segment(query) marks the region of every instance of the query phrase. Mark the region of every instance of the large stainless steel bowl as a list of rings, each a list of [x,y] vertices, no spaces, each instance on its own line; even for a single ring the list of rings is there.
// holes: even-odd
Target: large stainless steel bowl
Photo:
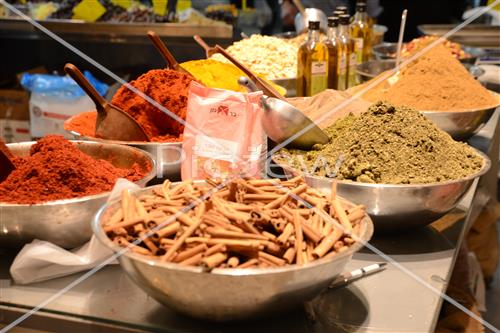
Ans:
[[[456,207],[472,184],[474,180],[487,172],[490,167],[491,163],[488,157],[478,150],[473,150],[484,159],[483,167],[478,172],[462,179],[430,184],[376,184],[356,182],[348,180],[336,180],[338,194],[350,201],[365,205],[367,212],[373,220],[377,231],[395,231],[428,225],[438,219]],[[325,190],[331,188],[333,179],[319,176],[304,175],[307,183],[314,188]],[[281,165],[287,174],[296,175],[300,172],[283,165]]]
[[[123,141],[107,140],[83,135],[74,131],[66,131],[77,139],[82,140],[100,142],[104,143],[125,145],[137,148],[147,152],[152,155],[156,165],[156,182],[159,183],[166,179],[173,181],[178,181],[182,178],[180,174],[181,162],[183,157],[182,150],[182,142],[150,142],[128,141]],[[66,123],[71,123],[74,118],[79,115],[75,115],[64,122]]]
[[[489,120],[493,114],[497,106],[488,108],[468,111],[459,111],[455,112],[445,111],[420,111],[422,114],[434,123],[441,129],[445,131],[449,134],[456,140],[466,140],[480,130]]]
[[[322,259],[300,266],[293,265],[279,268],[235,269],[215,269],[209,273],[203,272],[200,267],[186,267],[171,263],[165,263],[126,251],[118,260],[122,267],[135,283],[149,295],[161,303],[183,314],[212,321],[228,321],[272,314],[286,310],[318,295],[341,272],[354,253],[360,249],[364,243],[371,238],[373,231],[373,224],[367,215],[362,221],[361,242],[356,243],[345,252],[331,259]],[[103,207],[96,216],[92,224],[93,232],[100,241],[115,252],[123,252],[123,248],[117,246],[106,235],[101,226],[120,205],[119,200]],[[152,187],[137,191],[141,194],[152,191]]]
[[[92,234],[90,223],[96,212],[107,200],[109,192],[100,194],[72,199],[52,201],[38,204],[14,204],[0,203],[0,244],[4,247],[19,247],[35,239],[44,240],[65,248],[73,248],[81,245],[90,239]],[[81,151],[95,158],[107,160],[116,167],[129,168],[135,163],[144,168],[151,168],[150,172],[142,179],[135,183],[143,186],[154,177],[154,162],[150,154],[135,148],[120,145],[81,141],[73,141]],[[22,143],[7,144],[9,148],[15,156],[27,156],[31,146],[36,142],[24,142]]]

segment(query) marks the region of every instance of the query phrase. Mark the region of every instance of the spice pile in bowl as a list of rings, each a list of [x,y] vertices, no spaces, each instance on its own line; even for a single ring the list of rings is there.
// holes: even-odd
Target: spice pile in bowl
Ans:
[[[484,109],[499,106],[499,100],[494,95],[481,85],[451,53],[444,45],[438,44],[399,72],[363,94],[362,98],[372,102],[385,100],[397,105],[404,105],[422,111],[466,111]]]
[[[35,144],[31,146],[29,156],[23,157],[14,157],[13,162],[16,168],[0,185],[0,202],[16,204],[35,204],[50,201],[88,196],[110,191],[118,178],[125,178],[131,181],[141,180],[151,170],[143,170],[139,165],[135,164],[129,169],[118,168],[106,160],[97,160],[78,149],[76,145],[60,136],[50,135],[41,139]]]
[[[209,270],[215,268],[254,268],[275,267],[295,264],[300,265],[322,258],[329,258],[348,250],[362,230],[361,222],[366,216],[363,206],[349,206],[337,197],[334,191],[328,196],[308,186],[300,176],[286,181],[274,179],[241,179],[233,181],[184,214],[178,213],[195,199],[206,194],[221,184],[213,179],[201,184],[186,180],[173,188],[168,180],[162,186],[154,188],[150,194],[142,194],[136,197],[124,190],[120,208],[104,219],[103,229],[112,241],[122,247],[131,247],[132,252],[157,258],[161,261],[193,266],[202,266]],[[131,244],[165,221],[170,222],[136,245]],[[304,200],[308,204],[296,199],[294,195]]]
[[[484,163],[484,159],[465,143],[456,142],[445,132],[436,127],[433,123],[417,111],[404,107],[396,107],[386,102],[378,102],[370,107],[367,112],[362,113],[358,116],[351,114],[338,120],[325,130],[330,139],[329,143],[315,146],[309,151],[281,149],[273,158],[279,163],[312,175],[369,183],[392,184],[423,184],[462,179],[480,171]]]
[[[112,103],[122,109],[134,118],[143,128],[152,142],[177,142],[182,141],[182,134],[185,126],[171,117],[125,86],[122,86],[113,97]],[[129,84],[157,102],[182,119],[186,118],[189,84],[195,79],[190,75],[170,69],[159,69],[155,70],[150,70]],[[95,137],[95,125],[97,114],[96,112],[86,112],[73,117],[70,122],[65,123],[65,129],[69,131],[73,131],[81,135],[86,136]]]

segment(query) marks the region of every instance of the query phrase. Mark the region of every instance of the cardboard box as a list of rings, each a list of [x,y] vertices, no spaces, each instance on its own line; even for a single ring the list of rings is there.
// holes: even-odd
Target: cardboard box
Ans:
[[[0,137],[8,143],[13,142],[30,141],[31,137],[29,129],[30,124],[29,119],[29,96],[28,92],[21,90],[0,90]]]

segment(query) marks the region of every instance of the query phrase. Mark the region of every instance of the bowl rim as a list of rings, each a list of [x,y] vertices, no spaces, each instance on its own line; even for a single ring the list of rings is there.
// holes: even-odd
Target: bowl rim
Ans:
[[[112,191],[107,191],[101,193],[80,197],[65,199],[53,200],[40,203],[30,204],[21,204],[0,202],[0,208],[25,207],[41,207],[61,205],[71,204],[75,204],[83,201],[106,198]],[[82,140],[67,140],[72,143],[77,144],[100,145],[105,144],[109,146],[113,146],[122,148],[125,147],[140,154],[144,154],[150,162],[151,168],[147,175],[146,175],[138,181],[143,181],[148,182],[156,176],[156,169],[155,162],[152,155],[150,153],[135,147],[111,143]],[[6,145],[9,147],[24,144],[30,144],[30,146],[38,142],[36,141],[23,141],[25,142],[10,143]]]
[[[302,174],[307,179],[312,179],[320,181],[335,181],[339,184],[353,186],[369,188],[406,188],[404,189],[413,188],[426,188],[450,185],[470,181],[483,175],[491,168],[491,161],[488,156],[481,151],[472,146],[468,146],[478,155],[483,158],[483,164],[480,170],[475,173],[463,178],[445,181],[443,182],[411,184],[389,184],[369,183],[365,183],[348,180],[342,180],[320,176],[312,175],[306,175],[291,167],[275,162],[279,166],[283,168],[286,172],[290,172],[295,175]]]
[[[288,265],[280,267],[258,268],[218,268],[211,270],[209,274],[224,276],[258,276],[272,274],[277,274],[307,269],[330,264],[352,255],[363,247],[363,243],[368,242],[372,237],[374,230],[374,225],[370,216],[365,212],[365,216],[362,220],[365,224],[365,228],[363,233],[360,237],[362,241],[353,244],[346,251],[336,255],[331,258],[322,258],[305,264],[301,266],[295,265]],[[122,199],[119,198],[107,203],[101,207],[95,215],[91,222],[91,226],[93,233],[100,242],[116,254],[121,253],[116,259],[121,260],[122,255],[130,259],[151,266],[155,266],[163,268],[186,272],[197,273],[206,273],[201,266],[182,266],[177,263],[163,262],[156,258],[150,258],[130,251],[113,243],[103,230],[101,221],[102,217],[106,210],[117,203]],[[149,191],[157,187],[163,186],[161,184],[131,191],[131,194],[144,191]],[[344,199],[346,198],[338,197],[351,205],[355,205],[350,201]],[[178,184],[178,182],[172,184]]]
[[[83,135],[78,132],[71,130],[66,129],[66,124],[71,122],[75,118],[80,115],[84,113],[94,113],[98,111],[93,110],[91,111],[87,111],[81,112],[72,116],[64,121],[63,127],[66,132],[85,141],[92,141],[102,143],[116,144],[123,145],[128,145],[128,146],[132,145],[137,146],[141,145],[148,146],[167,146],[171,145],[176,146],[182,145],[182,141],[170,142],[164,142],[142,141],[130,141],[112,140],[104,139]]]

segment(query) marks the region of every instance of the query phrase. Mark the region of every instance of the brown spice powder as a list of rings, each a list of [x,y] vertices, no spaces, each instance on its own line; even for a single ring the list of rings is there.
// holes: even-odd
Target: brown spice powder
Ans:
[[[467,70],[442,44],[438,44],[399,73],[399,79],[391,86],[387,80],[373,89],[364,94],[363,98],[373,102],[380,100],[386,100],[397,105],[404,105],[418,110],[429,111],[459,111],[472,110],[497,106],[499,102],[494,96],[469,74]]]

